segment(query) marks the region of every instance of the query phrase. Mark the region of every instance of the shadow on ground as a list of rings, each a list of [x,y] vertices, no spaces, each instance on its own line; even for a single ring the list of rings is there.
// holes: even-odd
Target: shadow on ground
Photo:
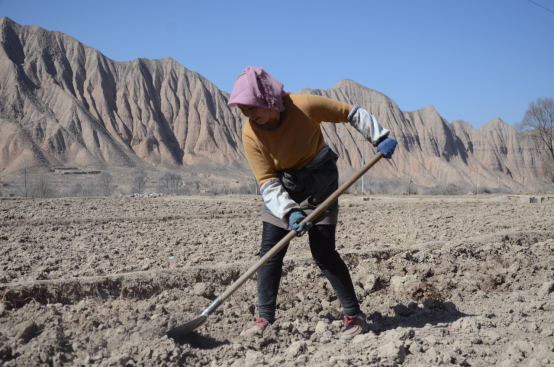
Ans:
[[[174,340],[180,345],[189,344],[193,348],[208,350],[209,349],[214,349],[231,343],[227,340],[221,341],[208,336],[202,335],[195,331],[192,332]]]
[[[410,302],[408,305],[398,304],[392,307],[396,316],[383,316],[379,311],[368,315],[368,320],[372,322],[369,329],[378,334],[382,332],[395,329],[399,327],[408,328],[423,328],[428,324],[435,326],[439,324],[450,324],[461,318],[476,315],[469,315],[458,311],[456,305],[451,302],[446,302],[434,305],[428,304],[421,308],[415,302]]]

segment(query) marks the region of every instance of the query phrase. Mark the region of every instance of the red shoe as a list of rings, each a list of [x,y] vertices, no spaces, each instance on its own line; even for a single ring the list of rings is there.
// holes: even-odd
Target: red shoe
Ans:
[[[243,330],[240,334],[242,336],[249,336],[257,334],[262,334],[264,330],[267,326],[269,324],[267,320],[260,317],[259,316],[256,320],[255,324],[249,328]]]
[[[349,316],[345,315],[344,320],[344,327],[341,335],[341,339],[346,340],[351,340],[356,336],[367,332],[369,326],[363,313],[356,316]]]

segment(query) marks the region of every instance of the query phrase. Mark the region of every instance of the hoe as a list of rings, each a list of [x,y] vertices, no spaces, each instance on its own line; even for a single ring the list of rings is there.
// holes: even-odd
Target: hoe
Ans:
[[[210,313],[214,311],[263,266],[294,238],[298,233],[292,229],[288,234],[267,253],[261,258],[246,272],[220,295],[197,317],[191,320],[166,331],[167,336],[173,338],[179,338],[191,332],[205,323]],[[302,223],[307,222],[312,222],[341,195],[383,157],[382,153],[378,152],[377,155],[346,182],[342,185],[310,214],[306,217]]]

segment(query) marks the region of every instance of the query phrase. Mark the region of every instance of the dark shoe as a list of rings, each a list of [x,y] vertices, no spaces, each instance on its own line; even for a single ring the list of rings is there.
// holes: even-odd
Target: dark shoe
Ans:
[[[342,330],[341,339],[346,340],[352,340],[355,336],[360,335],[368,331],[369,326],[367,322],[364,314],[363,313],[356,316],[349,316],[345,315],[344,320],[344,329]]]
[[[263,333],[263,331],[267,326],[269,324],[267,320],[260,317],[258,317],[254,325],[249,328],[242,330],[241,334],[239,335],[244,336],[249,336]]]

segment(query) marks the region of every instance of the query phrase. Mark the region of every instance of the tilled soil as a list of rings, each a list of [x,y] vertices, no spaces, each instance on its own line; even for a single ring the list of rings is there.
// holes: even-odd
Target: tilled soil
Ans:
[[[185,365],[210,366],[310,366],[423,365],[453,364],[477,366],[502,365],[554,366],[554,220],[552,204],[523,204],[486,198],[470,200],[424,199],[417,202],[406,200],[365,201],[349,195],[341,199],[341,221],[337,234],[337,246],[350,269],[359,299],[370,321],[370,332],[346,343],[339,340],[343,315],[337,298],[320,271],[311,261],[306,236],[293,242],[286,258],[278,304],[277,321],[258,337],[243,339],[238,335],[243,328],[251,325],[257,315],[255,279],[250,280],[212,314],[206,324],[184,339],[175,341],[164,336],[166,329],[196,317],[257,259],[260,239],[259,196],[209,198],[0,200],[0,291],[4,295],[0,307],[0,364],[8,366],[30,365],[175,366]]]

